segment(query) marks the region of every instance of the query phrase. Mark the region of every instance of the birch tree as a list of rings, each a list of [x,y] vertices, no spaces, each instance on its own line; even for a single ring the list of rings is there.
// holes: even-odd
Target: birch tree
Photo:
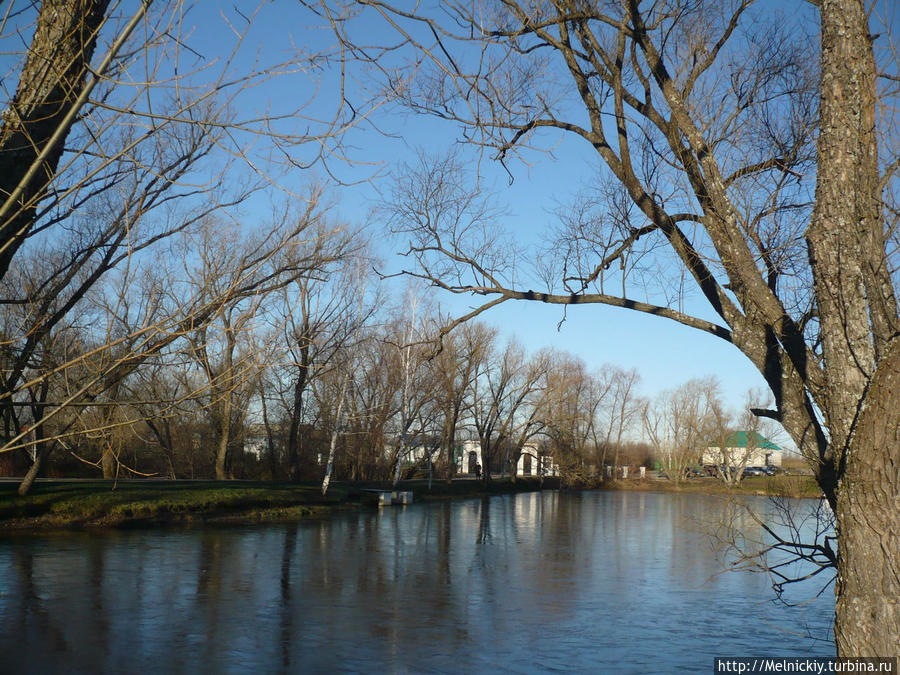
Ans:
[[[329,445],[324,474],[321,486],[322,496],[326,495],[331,481],[338,449],[338,444],[346,425],[345,410],[349,388],[355,375],[358,362],[358,353],[366,338],[364,331],[365,319],[370,313],[368,308],[373,299],[367,296],[368,280],[368,271],[360,260],[355,269],[353,295],[356,302],[356,318],[349,333],[349,338],[343,346],[342,353],[336,364],[335,375],[336,386],[332,387],[337,396],[331,396],[334,406],[331,424]],[[323,397],[320,395],[320,408]]]
[[[396,419],[396,452],[391,461],[393,465],[393,486],[398,484],[404,462],[409,459],[412,439],[424,440],[425,429],[421,424],[426,419],[425,410],[433,401],[436,390],[436,381],[433,377],[433,372],[428,366],[428,358],[433,350],[434,337],[427,332],[434,323],[428,315],[428,310],[420,293],[410,285],[405,292],[399,321],[395,326],[392,336],[388,336],[388,346],[394,350],[401,379]]]
[[[303,422],[307,395],[314,380],[333,366],[333,360],[356,328],[358,320],[355,316],[357,299],[345,291],[351,285],[360,265],[365,264],[366,238],[363,233],[346,225],[319,222],[314,226],[318,233],[307,241],[311,250],[304,255],[316,255],[324,261],[313,274],[303,275],[281,291],[279,310],[275,313],[276,329],[282,336],[287,358],[285,367],[278,369],[286,387],[285,406],[288,418],[288,433],[286,449],[289,478],[299,480],[303,473],[301,450],[301,426]],[[374,304],[366,311],[372,311]]]

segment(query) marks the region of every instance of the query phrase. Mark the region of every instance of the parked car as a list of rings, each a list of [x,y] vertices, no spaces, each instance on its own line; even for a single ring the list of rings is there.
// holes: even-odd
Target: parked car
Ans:
[[[764,471],[759,467],[745,467],[743,471],[743,477],[754,476],[759,476],[764,475]]]

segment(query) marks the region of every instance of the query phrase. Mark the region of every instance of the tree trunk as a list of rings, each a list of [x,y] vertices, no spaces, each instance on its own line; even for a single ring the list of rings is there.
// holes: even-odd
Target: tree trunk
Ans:
[[[43,0],[35,32],[12,104],[4,114],[0,135],[0,195],[4,201],[19,188],[20,192],[11,210],[3,215],[0,227],[0,279],[4,276],[14,256],[32,226],[37,206],[48,182],[55,174],[68,130],[61,128],[71,107],[83,90],[89,65],[96,45],[96,37],[107,10],[108,0]],[[33,164],[45,150],[49,150],[39,171],[28,177]]]
[[[116,479],[118,459],[113,448],[114,444],[112,440],[108,440],[105,445],[101,459],[102,474],[104,479]]]
[[[326,496],[331,480],[336,454],[338,440],[341,433],[346,392],[350,377],[349,369],[344,375],[340,391],[338,404],[335,417],[335,425],[332,431],[325,473],[321,487],[322,495]]]
[[[44,428],[42,422],[46,409],[43,405],[37,406],[32,406],[32,412],[35,422],[31,430],[32,440],[34,451],[34,460],[25,477],[19,486],[18,491],[19,496],[26,496],[29,492],[43,465],[53,448],[54,443],[42,443],[45,436]],[[45,379],[40,386],[38,397],[40,403],[45,403],[49,392],[49,382]]]
[[[482,474],[481,479],[484,486],[488,487],[491,481],[491,460],[493,456],[493,447],[489,441],[487,444],[482,443],[482,451],[481,456],[482,468],[481,470]]]
[[[44,462],[49,455],[52,449],[52,444],[43,444],[38,451],[32,464],[18,488],[18,496],[25,496],[29,493],[35,481],[39,474]]]
[[[117,479],[119,459],[116,451],[115,430],[109,430],[101,457],[101,466],[104,479]],[[106,427],[110,427],[116,411],[114,406],[109,406],[104,409],[102,416],[102,426]],[[118,400],[118,393],[119,387],[115,384],[110,391],[110,401]]]
[[[260,397],[262,417],[267,439],[267,450],[266,454],[270,470],[270,478],[274,481],[278,479],[279,469],[276,454],[275,440],[268,414],[264,387],[261,382],[260,387]]]
[[[287,450],[289,470],[289,476],[292,481],[298,481],[302,473],[302,468],[300,464],[299,441],[299,431],[301,420],[303,401],[303,395],[308,377],[309,362],[308,357],[308,346],[301,351],[301,362],[294,385],[293,398],[293,403],[289,428]]]
[[[406,432],[405,428],[400,437],[398,449],[395,467],[392,484],[395,489],[400,482],[402,470],[402,464],[403,458],[406,453]]]
[[[839,538],[835,635],[838,654],[842,656],[900,656],[900,339],[895,339],[886,358],[882,360],[872,380],[854,437],[838,493],[837,525]]]
[[[873,341],[870,319],[875,320],[875,298],[866,298],[867,267],[885,265],[883,248],[877,260],[870,260],[869,230],[882,228],[879,203],[879,176],[875,130],[875,65],[865,9],[861,0],[824,0],[821,6],[821,68],[820,129],[817,144],[817,178],[814,210],[806,236],[821,331],[822,349],[827,377],[824,412],[829,432],[829,447],[817,473],[821,487],[835,509],[837,484],[830,478],[840,474],[842,457],[850,447],[855,422],[870,374],[875,370],[877,335]]]
[[[835,633],[838,656],[895,656],[900,651],[900,445],[900,341],[896,337],[897,308],[890,289],[883,240],[883,226],[876,135],[876,69],[866,10],[861,0],[823,0],[821,7],[822,31],[820,129],[818,143],[816,203],[807,237],[815,287],[827,377],[824,412],[828,425],[830,449],[819,470],[819,483],[835,509],[838,540],[838,567]]]
[[[321,489],[322,495],[326,497],[331,480],[339,435],[339,431],[336,427],[331,434],[328,457],[327,459],[325,472],[323,478]]]
[[[451,484],[455,474],[455,431],[456,427],[454,423],[447,421],[445,425],[443,442],[446,449],[446,480],[448,485]],[[448,415],[453,415],[452,410],[447,412]]]
[[[602,444],[602,450],[600,462],[600,472],[602,481],[604,482],[607,480],[606,473],[606,465],[608,453],[608,444],[605,440]]]
[[[230,398],[231,396],[230,391],[226,396],[226,400],[223,406],[222,417],[218,434],[216,453],[215,472],[217,480],[226,480],[230,478],[227,468],[228,449],[230,441],[231,403]]]

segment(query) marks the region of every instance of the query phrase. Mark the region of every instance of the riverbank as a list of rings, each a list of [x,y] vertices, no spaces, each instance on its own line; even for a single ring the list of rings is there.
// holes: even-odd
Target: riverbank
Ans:
[[[0,532],[100,528],[115,528],[292,521],[324,516],[337,510],[359,508],[362,491],[368,489],[390,489],[390,482],[334,482],[324,498],[319,484],[251,481],[131,480],[118,482],[98,480],[38,480],[29,496],[18,497],[16,481],[0,482]],[[473,479],[461,478],[452,482],[434,481],[429,489],[427,481],[402,481],[398,489],[413,492],[415,501],[484,496],[558,488],[558,480],[519,479],[516,483],[494,480],[488,487]]]
[[[150,527],[174,525],[236,524],[263,522],[281,522],[320,517],[345,509],[360,508],[362,491],[369,489],[391,489],[388,482],[335,482],[323,498],[319,484],[251,481],[132,480],[119,482],[96,480],[41,480],[36,483],[31,494],[23,498],[16,495],[17,481],[0,481],[0,533],[73,529]],[[675,483],[654,478],[613,481],[594,486],[599,489],[730,495],[766,495],[816,499],[821,494],[812,476],[781,475],[772,477],[749,477],[737,486],[728,486],[715,478],[695,478]],[[451,482],[433,481],[431,487],[424,480],[402,481],[398,489],[413,492],[415,501],[478,497],[559,488],[558,479],[520,479],[515,482],[495,480],[488,486],[471,478],[460,478]]]
[[[764,496],[799,498],[822,498],[822,492],[812,475],[800,474],[780,474],[773,476],[750,476],[745,478],[737,485],[727,485],[717,477],[700,477],[686,479],[675,483],[667,479],[658,479],[652,476],[645,479],[609,481],[600,485],[598,489],[652,491],[690,494]]]

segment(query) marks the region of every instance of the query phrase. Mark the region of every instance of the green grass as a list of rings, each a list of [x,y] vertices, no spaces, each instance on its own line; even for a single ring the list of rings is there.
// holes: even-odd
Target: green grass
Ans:
[[[613,489],[653,490],[710,494],[737,494],[779,496],[801,498],[821,498],[822,492],[811,475],[791,475],[781,474],[774,476],[750,476],[744,479],[736,486],[727,485],[718,478],[710,477],[685,479],[676,484],[668,480],[635,480],[617,481],[606,486]]]
[[[340,488],[331,489],[327,498],[323,498],[317,486],[270,483],[194,481],[126,481],[114,486],[106,481],[88,481],[66,482],[36,482],[31,495],[18,497],[15,483],[3,483],[0,487],[0,529],[9,529],[192,522],[197,519],[268,519],[312,514],[320,507],[340,503],[346,500],[347,491]]]
[[[747,490],[767,491],[765,493],[780,496],[822,497],[821,489],[816,482],[813,476],[807,475],[783,475],[769,476],[751,476],[741,480],[741,488]]]
[[[325,513],[349,502],[358,502],[361,490],[369,488],[390,489],[390,482],[336,482],[330,487],[327,497],[323,498],[318,484],[239,481],[200,481],[134,480],[118,482],[80,480],[76,481],[38,481],[28,496],[18,497],[16,482],[0,482],[0,530],[39,530],[90,527],[123,527],[216,522],[244,522],[292,520]],[[416,501],[422,500],[499,494],[541,489],[540,481],[532,479],[517,482],[495,481],[487,487],[473,480],[457,480],[450,484],[435,479],[430,490],[425,480],[403,481],[398,489],[414,491]],[[546,481],[544,487],[558,487],[554,483]]]
[[[318,484],[239,481],[195,481],[129,480],[114,485],[111,481],[39,481],[29,496],[18,497],[16,482],[0,482],[0,531],[61,529],[87,527],[124,527],[217,522],[227,523],[294,520],[324,514],[350,502],[357,503],[361,490],[369,488],[390,489],[390,483],[366,482],[340,482],[332,484],[327,497],[323,498]],[[811,476],[748,477],[737,487],[731,487],[714,478],[701,478],[682,481],[676,486],[669,481],[639,480],[618,481],[602,486],[610,489],[655,490],[713,494],[781,495],[795,497],[817,497],[821,494]],[[416,501],[483,496],[560,487],[556,480],[521,479],[515,483],[497,480],[486,486],[469,478],[449,483],[435,479],[430,490],[425,480],[404,481],[398,489],[413,490]]]

